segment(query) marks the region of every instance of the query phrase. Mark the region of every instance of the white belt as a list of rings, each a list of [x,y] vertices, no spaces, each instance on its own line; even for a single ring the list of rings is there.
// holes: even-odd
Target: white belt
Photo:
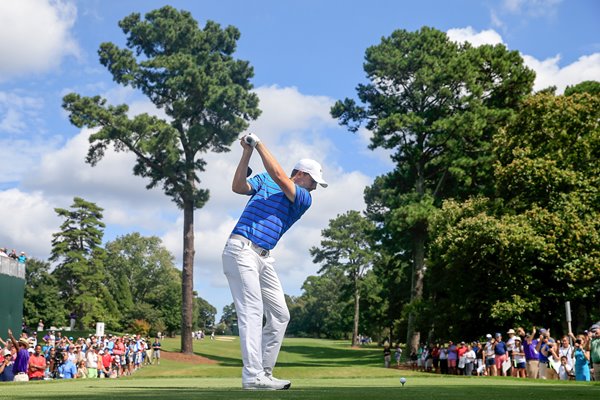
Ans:
[[[245,237],[238,234],[232,234],[231,233],[230,238],[231,239],[239,240],[250,245],[254,252],[255,251],[259,256],[263,257],[267,257],[270,255],[270,251],[259,246],[253,243],[252,241]]]

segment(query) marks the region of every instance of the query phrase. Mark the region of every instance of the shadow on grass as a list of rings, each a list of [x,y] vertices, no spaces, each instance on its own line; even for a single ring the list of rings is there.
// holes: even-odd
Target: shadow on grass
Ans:
[[[541,399],[563,400],[580,399],[598,399],[600,395],[600,385],[505,385],[481,385],[471,386],[467,385],[444,385],[392,387],[333,387],[317,388],[305,387],[293,388],[287,391],[244,391],[240,389],[208,389],[188,387],[148,387],[98,388],[92,393],[87,390],[82,390],[78,393],[48,394],[45,398],[100,400],[113,399],[154,399],[187,400],[197,399],[208,400],[233,399],[268,399],[307,400],[311,399],[328,400],[400,399],[421,400],[461,400],[474,398],[480,400]],[[39,395],[31,395],[25,392],[21,394],[12,393],[11,399],[40,399]]]
[[[278,361],[278,366],[321,366],[325,367],[332,366],[370,366],[377,365],[383,362],[383,355],[376,352],[353,351],[350,349],[339,349],[327,347],[297,346],[285,346],[284,352],[302,356],[303,360],[298,362],[286,362],[280,358]]]
[[[285,362],[287,357],[280,355],[277,364],[280,367],[284,366],[289,367],[298,367],[305,366],[309,367],[356,366],[371,366],[383,363],[383,355],[378,351],[376,352],[354,351],[350,349],[339,349],[327,347],[301,346],[288,345],[282,348],[282,353],[288,353],[298,355],[302,357],[302,361]],[[241,359],[208,354],[196,351],[195,354],[215,360],[222,366],[230,366],[237,367],[241,366]]]

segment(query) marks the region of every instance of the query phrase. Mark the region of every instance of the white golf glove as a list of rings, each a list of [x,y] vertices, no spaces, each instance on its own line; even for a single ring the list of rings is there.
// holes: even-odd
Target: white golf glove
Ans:
[[[244,137],[244,141],[253,148],[255,148],[258,143],[260,142],[260,138],[254,134],[252,132]]]

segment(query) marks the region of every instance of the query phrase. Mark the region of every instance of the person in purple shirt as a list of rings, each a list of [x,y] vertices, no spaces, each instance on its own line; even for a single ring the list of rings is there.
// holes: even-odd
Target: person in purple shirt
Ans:
[[[526,360],[526,373],[528,378],[534,379],[538,379],[539,363],[539,353],[536,348],[537,348],[538,340],[535,336],[536,334],[536,328],[534,327],[531,334],[524,337],[523,346],[525,356]]]
[[[14,381],[28,381],[29,379],[27,374],[29,361],[29,351],[28,353],[29,343],[26,338],[22,338],[17,341],[14,337],[11,329],[8,329],[8,335],[14,347],[18,349],[13,367]]]

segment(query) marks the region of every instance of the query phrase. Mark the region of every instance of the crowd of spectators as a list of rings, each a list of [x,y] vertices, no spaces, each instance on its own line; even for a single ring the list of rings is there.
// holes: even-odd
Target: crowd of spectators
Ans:
[[[37,380],[115,378],[130,375],[145,365],[149,365],[153,363],[160,364],[160,356],[161,344],[159,336],[153,340],[136,335],[114,336],[110,334],[103,336],[90,335],[86,338],[76,338],[62,335],[60,331],[50,331],[38,342],[36,335],[29,336],[24,332],[17,340],[9,329],[7,341],[0,338],[0,381],[24,381]]]
[[[600,381],[600,321],[581,334],[575,335],[571,332],[559,338],[552,337],[549,329],[534,328],[528,333],[522,327],[507,330],[505,340],[502,333],[486,334],[485,340],[468,342],[462,341],[421,345],[416,352],[412,352],[409,357],[410,366],[414,370],[443,374],[474,376],[509,376],[521,378],[587,381],[593,380]],[[384,345],[384,354],[385,366],[388,367],[391,353]]]
[[[12,249],[9,253],[7,248],[0,248],[0,257],[6,257],[11,258],[23,264],[27,261],[26,253],[22,250],[18,255],[15,249]]]

